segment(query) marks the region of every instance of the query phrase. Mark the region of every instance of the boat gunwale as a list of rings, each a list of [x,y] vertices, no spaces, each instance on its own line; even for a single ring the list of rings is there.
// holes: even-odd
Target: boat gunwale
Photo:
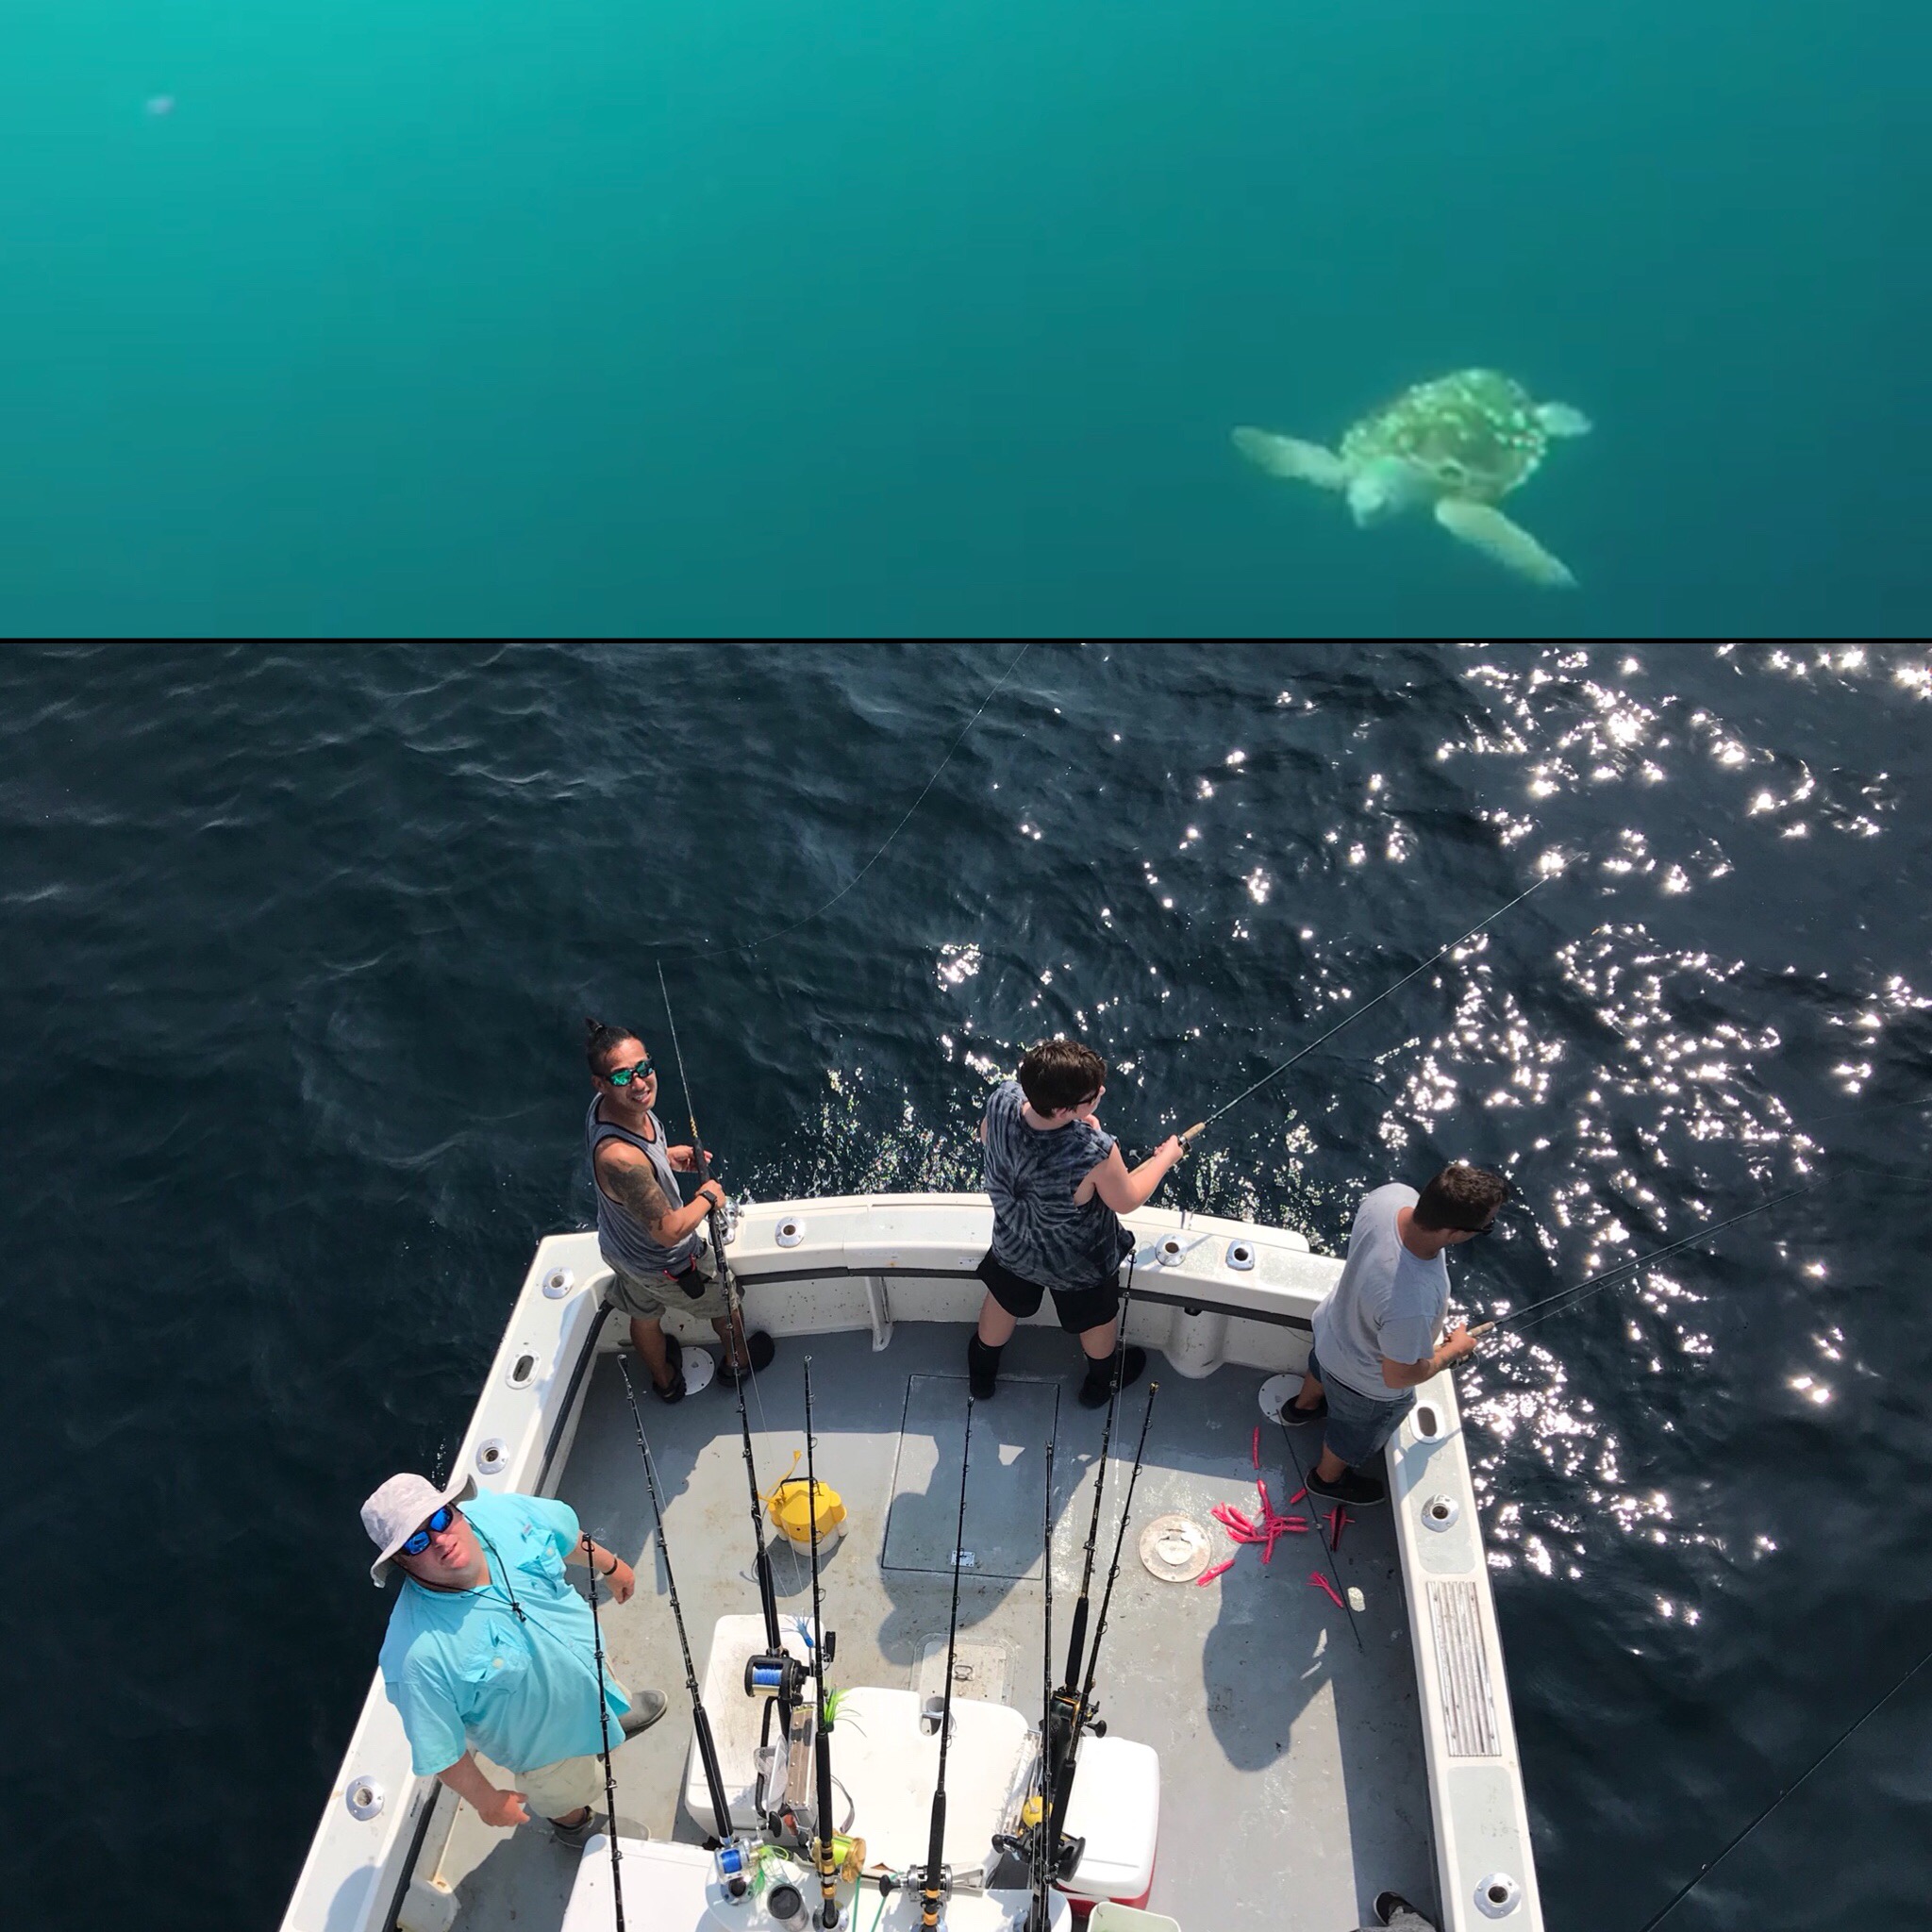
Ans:
[[[926,1284],[954,1295],[990,1238],[991,1208],[988,1195],[933,1192],[804,1198],[746,1207],[731,1241],[731,1262],[747,1288],[822,1283],[830,1292],[759,1314],[776,1334],[872,1330],[874,1350],[889,1346],[893,1320],[971,1321],[971,1310],[893,1315],[887,1285],[909,1297]],[[1341,1262],[1315,1255],[1297,1230],[1148,1208],[1124,1219],[1137,1239],[1134,1305],[1165,1314],[1166,1338],[1133,1321],[1129,1331],[1166,1352],[1174,1371],[1198,1379],[1229,1359],[1278,1372],[1300,1367],[1307,1352],[1294,1342]],[[592,1230],[544,1236],[532,1257],[453,1465],[491,1486],[549,1494],[568,1458],[599,1356],[623,1345],[601,1298],[608,1275]],[[407,1741],[375,1673],[282,1919],[282,1932],[385,1932],[393,1923],[442,1799],[445,1822],[456,1808],[433,1778],[413,1776]],[[1411,1526],[1397,1523],[1445,1932],[1474,1932],[1480,1924],[1450,1852],[1442,1711],[1418,1607],[1426,1584]],[[1523,1895],[1502,1923],[1508,1932],[1540,1932],[1542,1923],[1494,1606],[1485,1573],[1478,1585],[1479,1619],[1504,1736],[1512,1824],[1521,1835]],[[1458,1424],[1432,1444],[1439,1483],[1451,1484],[1469,1511],[1479,1560],[1484,1561],[1474,1489]],[[913,1209],[934,1224],[914,1240],[865,1240],[874,1219]],[[345,1801],[352,1784],[385,1779],[394,1799],[369,1820],[352,1815]],[[1206,1237],[1250,1243],[1256,1266],[1239,1273],[1202,1252]],[[1401,1518],[1400,1455],[1414,1435],[1412,1415],[1389,1448],[1391,1505]],[[830,1237],[778,1245],[775,1233],[786,1221],[818,1223]],[[1173,1267],[1152,1259],[1167,1234],[1201,1236]],[[666,1324],[688,1340],[708,1339],[707,1326],[675,1310]],[[548,1368],[517,1380],[508,1372],[527,1354]],[[573,1277],[561,1295],[546,1295],[543,1283],[560,1267]],[[1422,1386],[1419,1400],[1449,1385],[1445,1375]],[[486,1444],[498,1452],[488,1470],[476,1460]],[[853,1282],[863,1287],[862,1312],[848,1295]],[[1029,1323],[1050,1325],[1045,1310]]]

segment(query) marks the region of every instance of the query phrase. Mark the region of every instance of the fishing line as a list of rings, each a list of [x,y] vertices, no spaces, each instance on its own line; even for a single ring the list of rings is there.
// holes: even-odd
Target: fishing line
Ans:
[[[1341,1583],[1329,1540],[1322,1535],[1320,1513],[1313,1495],[1307,1492],[1307,1474],[1302,1468],[1291,1432],[1286,1419],[1287,1403],[1284,1403],[1282,1413],[1278,1420],[1284,1441],[1296,1473],[1298,1488],[1303,1491],[1318,1542],[1322,1545],[1337,1595],[1341,1599],[1347,1613],[1349,1626],[1360,1652],[1365,1648],[1357,1622],[1355,1610]]]
[[[1583,1282],[1558,1291],[1512,1312],[1487,1320],[1469,1330],[1473,1337],[1534,1317],[1529,1325],[1567,1310],[1626,1274],[1738,1224],[1782,1202],[1817,1190],[1832,1176],[1821,1173],[1808,1181],[1760,1201],[1724,1221],[1703,1227],[1666,1246],[1621,1263]],[[1923,1183],[1928,1176],[1867,1166],[1823,1148],[1818,1158],[1852,1172],[1908,1183]],[[1852,1117],[1868,1109],[1853,1108],[1805,1123],[1793,1123],[1795,1129]],[[1868,1111],[1884,1111],[1932,1105],[1932,1096],[1888,1104]]]
[[[590,1600],[593,1627],[593,1656],[598,1692],[607,1804],[607,1820],[611,1846],[614,1904],[617,1932],[625,1932],[621,1874],[617,1846],[614,1775],[611,1768],[608,1731],[609,1716],[596,1585],[598,1577],[589,1532],[582,1532],[586,1561],[591,1574]],[[508,1569],[491,1537],[465,1515],[465,1521],[492,1559],[490,1583],[481,1587],[487,1590],[492,1583],[505,1596],[520,1626],[541,1631],[579,1663],[580,1652],[539,1618],[533,1619],[523,1606],[508,1579]]]
[[[750,1860],[734,1826],[713,1734],[697,1678],[670,1555],[662,1492],[632,1385],[620,1356],[615,1360],[633,1420],[656,1522],[658,1554],[664,1567],[667,1590],[691,1705],[694,1740],[717,1828],[714,1849],[719,1884],[731,1900],[743,1899],[749,1888],[746,1873]]]
[[[839,1924],[836,1890],[837,1864],[833,1846],[832,1777],[829,1740],[831,1723],[827,1708],[824,1666],[833,1650],[834,1639],[824,1628],[822,1605],[810,1356],[804,1358],[805,1427],[813,1633],[812,1654],[815,1683],[814,1753],[816,1779],[816,1810],[813,1851],[822,1891],[818,1924],[828,1932]],[[941,1780],[943,1785],[944,1741],[942,1738]],[[956,1561],[955,1600],[957,1615],[958,1567]],[[948,1662],[950,1692],[951,1654]]]
[[[1861,1106],[1791,1124],[1793,1130],[1807,1130],[1811,1127],[1857,1116],[1924,1107],[1932,1104],[1932,1096],[1921,1096],[1917,1098],[1866,1106]]]
[[[1077,1750],[1078,1725],[1088,1723],[1093,1707],[1093,1687],[1114,1587],[1119,1574],[1122,1556],[1135,1490],[1143,1464],[1145,1444],[1159,1382],[1152,1381],[1148,1386],[1141,1424],[1123,1502],[1114,1547],[1088,1657],[1086,1674],[1080,1692],[1080,1713],[1077,1720],[1074,1743]]]
[[[753,1400],[759,1412],[761,1429],[771,1434],[751,1357],[750,1339],[744,1324],[741,1300],[735,1275],[725,1258],[722,1208],[710,1207],[707,1217],[715,1257],[736,1335],[744,1349],[744,1361],[738,1374],[737,1386],[742,1413],[744,1381],[750,1380]],[[688,1078],[661,963],[657,964],[657,973],[691,1137],[692,1152],[702,1186],[710,1179],[709,1158],[697,1128],[691,1084]],[[750,1460],[748,1423],[746,1430],[746,1458]]]
[[[1661,1248],[1625,1261],[1589,1279],[1525,1305],[1523,1308],[1487,1320],[1469,1331],[1473,1337],[1534,1317],[1540,1322],[1565,1310],[1639,1269],[1724,1230],[1783,1202],[1816,1190],[1828,1176],[1820,1175],[1810,1182],[1758,1202],[1725,1220],[1701,1228]]]
[[[759,1598],[766,1650],[747,1662],[745,1684],[746,1694],[767,1693],[760,1727],[760,1749],[768,1740],[774,1704],[789,1762],[793,1715],[803,1686],[803,1669],[782,1646],[771,1552],[767,1543],[744,1389],[749,1380],[768,1435],[743,1319],[741,1297],[724,1252],[722,1210],[713,1205],[708,1216],[715,1261],[724,1291],[729,1322],[744,1349],[744,1362],[734,1381],[755,1544],[753,1577]],[[691,1129],[692,1148],[702,1184],[709,1179],[708,1158],[695,1120],[691,1090],[660,964],[658,977]],[[766,1813],[764,1774],[760,1774],[754,1788],[758,1808],[771,1825],[774,1814]],[[814,1656],[822,1633],[813,1631]]]
[[[1031,648],[1031,642],[1024,644],[984,699],[956,737],[924,786],[879,847],[843,886],[817,908],[752,941],[722,946],[700,941],[701,950],[713,956],[753,951],[775,940],[789,936],[824,915],[855,889],[891,847],[922,805],[983,713],[1009,681]],[[688,942],[681,940],[646,944],[641,950],[658,953],[686,946]]]
[[[1234,1108],[1288,1071],[1387,998],[1402,989],[1559,874],[1546,873],[1527,888],[1361,1007],[1355,1009],[1307,1044],[1178,1137],[1187,1144]]]
[[[1932,1651],[1928,1651],[1789,1786],[1780,1790],[1775,1797],[1707,1863],[1641,1928],[1641,1932],[1652,1931],[1735,1850],[1882,1707],[1932,1660]]]
[[[1042,1562],[1043,1611],[1042,1697],[1038,1784],[1039,1817],[1036,1821],[1030,1871],[1028,1932],[1049,1932],[1052,1859],[1044,1840],[1050,1805],[1052,1774],[1050,1740],[1053,1705],[1053,1598],[1052,1594],[1053,1477],[1059,1396],[1056,1386],[1054,1414],[1044,1451],[1045,1476],[1044,1483]]]
[[[1111,1437],[1117,1414],[1124,1368],[1133,1274],[1138,1249],[1128,1252],[1128,1280],[1116,1314],[1117,1329],[1108,1405],[1096,1467],[1096,1479],[1079,1590],[1072,1620],[1066,1668],[1058,1699],[1061,1739],[1077,1721],[1077,1687],[1080,1682],[1089,1617],[1089,1605]]]
[[[594,1561],[594,1544],[587,1531],[582,1539],[586,1561],[591,1573],[590,1602],[593,1626],[593,1645],[599,1699],[600,1733],[607,1806],[606,1822],[608,1830],[613,1894],[615,1932],[625,1932],[614,1784],[609,1733],[609,1715],[606,1684],[605,1660],[598,1612],[597,1573]]]
[[[926,1865],[921,1893],[921,1925],[924,1932],[936,1932],[942,1898],[950,1895],[950,1874],[943,1865],[943,1846],[947,1810],[946,1775],[951,1725],[960,1575],[964,1557],[963,1533],[967,1499],[971,1436],[974,1402],[969,1391],[965,1413],[958,1507],[952,1569],[952,1591],[944,1682],[939,1723],[939,1751],[936,1782],[931,1807]]]

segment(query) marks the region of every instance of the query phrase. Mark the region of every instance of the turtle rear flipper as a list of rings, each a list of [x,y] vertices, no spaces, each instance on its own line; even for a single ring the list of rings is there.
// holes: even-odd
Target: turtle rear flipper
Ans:
[[[1231,436],[1236,448],[1249,460],[1274,476],[1306,482],[1323,489],[1339,491],[1346,489],[1350,475],[1341,457],[1319,445],[1247,426],[1234,428]]]
[[[1443,497],[1434,506],[1438,524],[1460,541],[1484,552],[1524,579],[1551,588],[1573,588],[1576,580],[1565,565],[1493,506],[1455,497]]]

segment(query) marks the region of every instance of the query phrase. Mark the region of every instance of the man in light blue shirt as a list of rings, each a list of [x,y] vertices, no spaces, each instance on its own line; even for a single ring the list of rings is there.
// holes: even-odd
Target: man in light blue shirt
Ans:
[[[1501,1175],[1458,1162],[1441,1170],[1421,1193],[1403,1184],[1389,1184],[1366,1194],[1357,1213],[1342,1274],[1313,1313],[1313,1344],[1304,1385],[1281,1418],[1291,1426],[1324,1422],[1324,1452],[1306,1480],[1309,1494],[1340,1504],[1365,1506],[1386,1502],[1386,1487],[1360,1471],[1385,1445],[1415,1400],[1414,1389],[1474,1349],[1474,1342],[1462,1324],[1437,1345],[1450,1292],[1444,1252],[1488,1232],[1509,1187]]]
[[[604,1665],[602,1710],[591,1610],[565,1574],[565,1563],[589,1564],[621,1605],[636,1589],[632,1567],[585,1535],[573,1509],[559,1501],[512,1493],[477,1493],[473,1479],[441,1491],[421,1475],[391,1476],[362,1506],[363,1524],[379,1552],[370,1574],[379,1588],[397,1568],[405,1579],[379,1657],[387,1694],[401,1717],[417,1775],[435,1775],[495,1827],[528,1823],[532,1809],[549,1820],[559,1841],[577,1846],[603,1822],[591,1807],[603,1790],[601,1757],[607,1731],[612,1748],[662,1716],[666,1700],[653,1690],[632,1696]],[[517,1788],[500,1790],[477,1764],[476,1751],[511,1773]]]

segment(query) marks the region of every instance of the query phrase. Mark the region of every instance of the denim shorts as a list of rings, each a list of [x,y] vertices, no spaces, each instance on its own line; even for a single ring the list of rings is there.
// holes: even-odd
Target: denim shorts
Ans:
[[[1311,1345],[1307,1371],[1322,1382],[1328,1412],[1324,1426],[1324,1447],[1352,1468],[1361,1468],[1378,1456],[1416,1400],[1413,1389],[1390,1401],[1374,1401],[1324,1374]]]

